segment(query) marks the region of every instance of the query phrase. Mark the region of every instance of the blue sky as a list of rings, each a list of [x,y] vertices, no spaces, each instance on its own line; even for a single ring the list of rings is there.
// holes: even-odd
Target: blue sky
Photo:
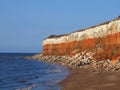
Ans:
[[[0,0],[0,52],[41,52],[42,44],[43,39],[47,37],[52,34],[58,34],[56,35],[68,33],[81,29],[98,24],[105,21],[113,19],[119,16],[120,14],[120,0]]]

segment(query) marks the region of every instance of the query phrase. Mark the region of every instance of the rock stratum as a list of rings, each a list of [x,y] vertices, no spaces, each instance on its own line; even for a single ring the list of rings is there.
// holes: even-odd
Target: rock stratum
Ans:
[[[61,64],[64,65],[81,67],[81,66],[94,68],[95,71],[100,70],[104,68],[104,70],[108,71],[111,70],[118,70],[120,67],[120,62],[119,64],[120,56],[120,17],[119,17],[115,19],[92,27],[77,31],[73,32],[69,34],[62,35],[56,36],[58,35],[52,35],[45,39],[44,40],[42,46],[43,44],[43,49],[41,54],[39,55],[34,56],[35,59],[40,59],[52,62],[56,62]]]
[[[95,54],[94,59],[97,60],[106,59],[110,59],[112,60],[116,58],[120,57],[120,16],[119,18],[103,23],[89,28],[83,29],[85,30],[80,30],[66,35],[62,35],[58,36],[53,35],[47,38],[43,41],[43,49],[42,54],[45,55],[58,55],[60,56],[67,55],[71,56],[76,54],[77,53],[85,51],[86,52],[94,52]]]

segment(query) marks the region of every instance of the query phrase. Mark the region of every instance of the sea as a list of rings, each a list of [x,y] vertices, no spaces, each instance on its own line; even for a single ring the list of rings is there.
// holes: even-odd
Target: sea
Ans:
[[[49,63],[43,62],[36,60],[30,60],[23,57],[27,56],[31,56],[35,54],[36,53],[0,53],[0,90],[60,90],[63,88],[57,83],[59,82],[66,78],[66,77],[69,73],[68,69],[65,67]]]

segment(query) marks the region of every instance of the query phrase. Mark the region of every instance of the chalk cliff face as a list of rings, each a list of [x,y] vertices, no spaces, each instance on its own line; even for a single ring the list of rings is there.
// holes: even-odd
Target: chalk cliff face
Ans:
[[[70,33],[71,34],[56,36],[54,35],[49,37],[43,41],[43,49],[42,54],[45,55],[56,55],[61,56],[65,55],[72,56],[76,54],[76,53],[83,52],[92,52],[96,54],[94,54],[94,58],[95,60],[106,59],[114,59],[119,57],[120,55],[120,16],[119,18],[103,23],[95,26],[74,32]]]

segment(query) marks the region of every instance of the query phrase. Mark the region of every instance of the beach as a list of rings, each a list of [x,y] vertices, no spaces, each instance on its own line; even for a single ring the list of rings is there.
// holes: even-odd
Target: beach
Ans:
[[[85,60],[83,61],[80,59],[74,58],[77,56],[75,56],[71,58],[63,56],[43,56],[40,54],[30,57],[26,57],[30,59],[34,59],[51,63],[58,64],[63,66],[67,66],[69,70],[70,74],[67,76],[68,77],[61,82],[57,84],[60,84],[62,86],[62,90],[120,90],[120,77],[119,79],[120,73],[120,63],[118,62],[117,62],[113,64],[112,65],[112,61],[108,60],[98,61],[85,62]],[[79,56],[78,58],[81,56],[77,55]]]
[[[92,72],[85,69],[70,69],[71,73],[70,74],[66,79],[61,82],[60,83],[61,86],[63,87],[62,90],[120,90],[120,71],[110,72]]]

